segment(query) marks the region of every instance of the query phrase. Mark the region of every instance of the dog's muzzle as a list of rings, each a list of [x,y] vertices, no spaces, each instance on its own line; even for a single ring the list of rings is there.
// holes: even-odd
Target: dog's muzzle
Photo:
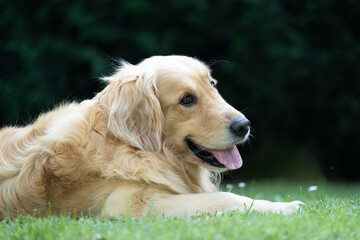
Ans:
[[[187,137],[186,142],[187,144],[190,149],[196,156],[204,161],[210,165],[214,167],[223,168],[225,168],[225,166],[217,160],[213,154],[211,152],[207,151],[202,147],[200,147],[189,139]]]

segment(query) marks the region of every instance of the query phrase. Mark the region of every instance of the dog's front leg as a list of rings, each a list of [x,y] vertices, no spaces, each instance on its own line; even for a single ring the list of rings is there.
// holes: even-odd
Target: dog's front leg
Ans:
[[[227,192],[214,192],[210,193],[190,194],[163,194],[154,199],[154,204],[158,211],[168,217],[173,217],[194,215],[208,213],[212,214],[221,213],[238,209],[242,212],[249,210],[249,211],[270,212],[274,213],[274,212],[286,214],[291,214],[297,211],[302,203],[301,201],[285,202],[272,202],[264,200],[255,200],[242,196]]]
[[[158,191],[153,189],[134,188],[121,188],[113,192],[107,199],[102,213],[102,217],[107,216],[117,218],[121,218],[125,215],[130,214],[137,218],[141,218],[147,215],[150,211],[162,214],[166,217],[178,217],[198,215],[206,213],[213,214],[219,214],[227,211],[240,210],[241,212],[252,211],[291,214],[297,211],[302,203],[300,201],[286,202],[272,202],[264,200],[257,200],[227,192],[215,192],[192,194],[174,194],[162,191]]]

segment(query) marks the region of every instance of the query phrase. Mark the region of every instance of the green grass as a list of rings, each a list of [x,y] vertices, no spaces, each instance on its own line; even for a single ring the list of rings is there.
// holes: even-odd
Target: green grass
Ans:
[[[197,217],[170,219],[159,217],[136,220],[130,217],[121,221],[107,220],[97,220],[89,218],[82,218],[75,220],[68,217],[55,217],[38,219],[32,217],[10,221],[6,220],[0,223],[0,240],[11,239],[92,239],[96,240],[115,239],[162,239],[171,240],[182,239],[295,239],[303,239],[307,240],[320,239],[360,239],[360,185],[338,184],[318,184],[318,190],[310,192],[308,190],[310,184],[260,183],[250,183],[244,188],[234,187],[231,191],[258,199],[267,199],[273,201],[282,201],[301,200],[306,204],[298,214],[287,216],[276,214],[262,214],[250,212],[241,214],[237,212],[227,213],[221,216],[212,216],[204,215]],[[224,185],[223,190],[228,190]]]

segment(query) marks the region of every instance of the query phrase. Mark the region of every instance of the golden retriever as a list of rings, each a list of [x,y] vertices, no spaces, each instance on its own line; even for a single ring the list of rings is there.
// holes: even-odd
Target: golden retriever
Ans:
[[[228,192],[218,192],[212,178],[213,173],[242,167],[242,160],[236,146],[246,141],[250,132],[249,122],[244,115],[225,102],[216,89],[217,82],[211,75],[209,68],[199,60],[183,56],[156,56],[147,59],[136,65],[123,62],[113,76],[102,78],[109,84],[91,100],[63,105],[54,110],[42,115],[32,124],[25,127],[8,127],[0,130],[0,218],[27,215],[47,216],[51,214],[74,213],[89,214],[100,218],[106,216],[118,218],[130,213],[137,218],[143,217],[152,210],[171,217],[193,215],[205,213],[213,214],[237,209],[242,210],[248,209],[265,212],[282,212],[286,214],[295,212],[302,202],[271,202],[263,200],[254,200]]]

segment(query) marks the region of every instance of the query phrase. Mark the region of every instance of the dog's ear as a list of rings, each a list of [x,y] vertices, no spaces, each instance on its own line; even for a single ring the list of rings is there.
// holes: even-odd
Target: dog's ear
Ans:
[[[114,86],[110,94],[114,94],[109,109],[108,129],[111,133],[118,138],[123,140],[129,144],[140,149],[145,150],[159,152],[162,147],[162,135],[164,118],[158,98],[155,75],[154,73],[148,71],[140,72],[138,66],[134,66],[129,64],[124,64],[121,70],[117,74],[104,79],[109,81]]]

